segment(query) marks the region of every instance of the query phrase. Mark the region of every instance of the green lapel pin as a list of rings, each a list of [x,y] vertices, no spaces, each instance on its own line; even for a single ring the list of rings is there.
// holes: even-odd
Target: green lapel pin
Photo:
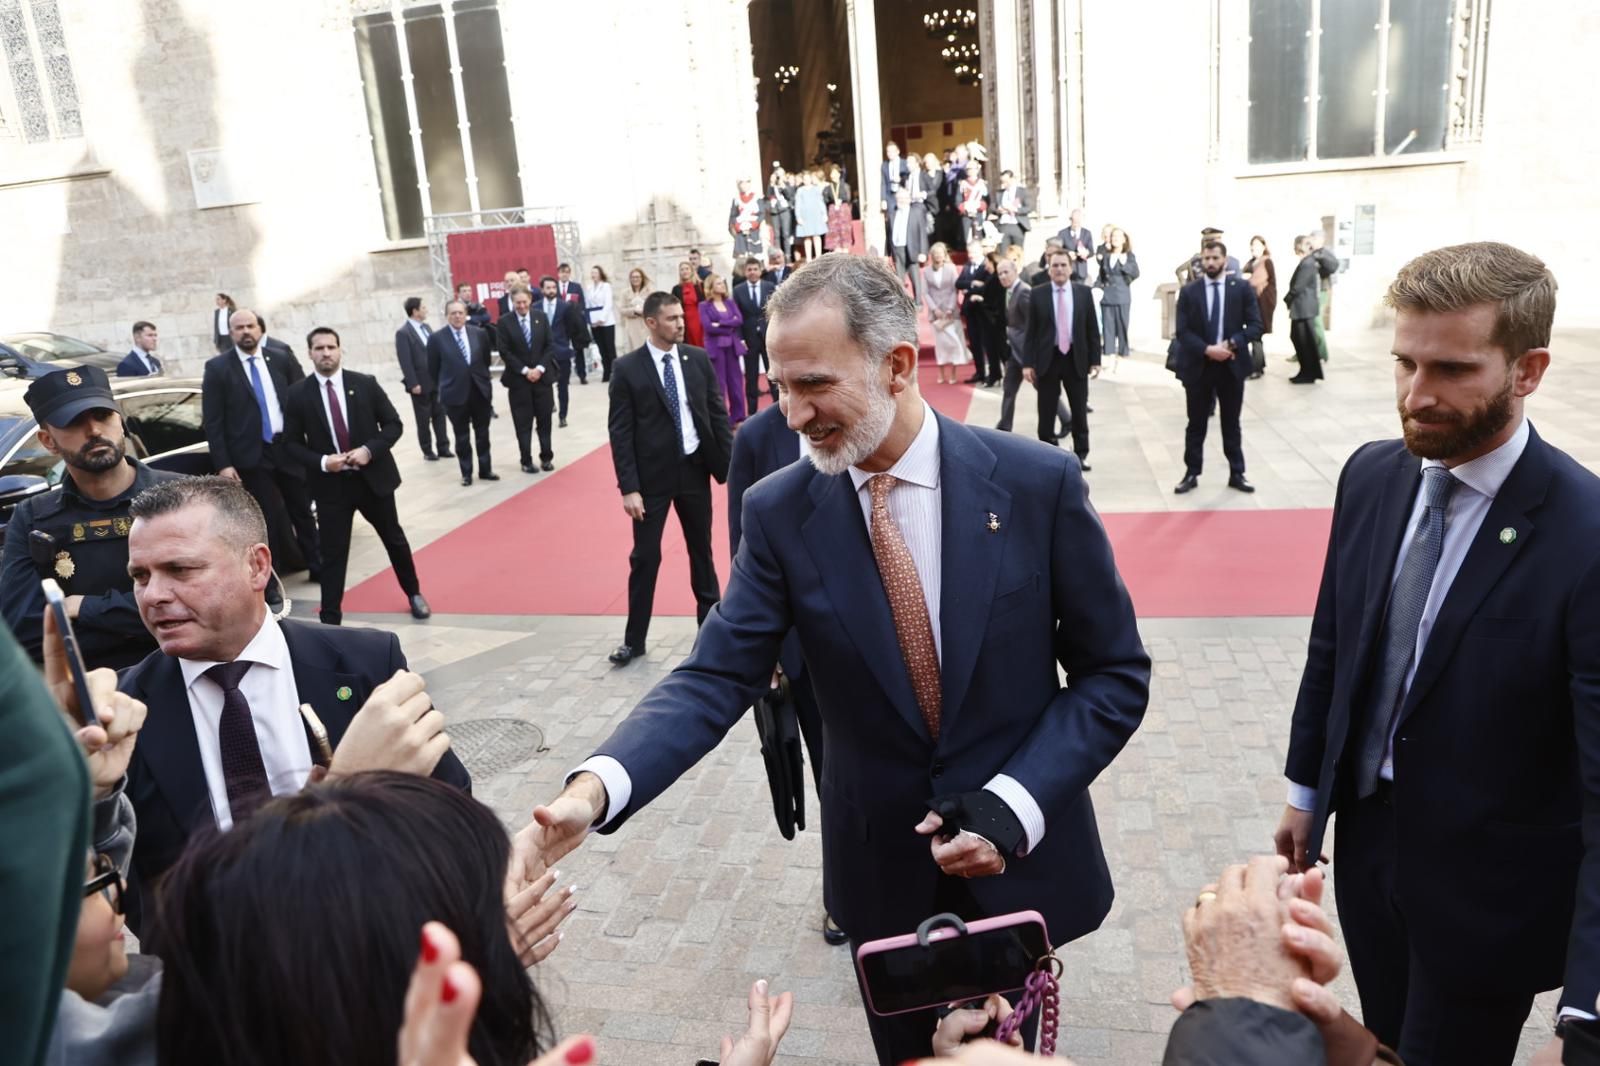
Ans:
[[[1502,544],[1509,545],[1513,544],[1517,538],[1517,533],[1515,529],[1511,527],[1504,527],[1499,534],[1499,539]]]
[[[353,690],[348,686],[340,686],[336,691],[335,696],[341,701],[349,701],[353,695]]]

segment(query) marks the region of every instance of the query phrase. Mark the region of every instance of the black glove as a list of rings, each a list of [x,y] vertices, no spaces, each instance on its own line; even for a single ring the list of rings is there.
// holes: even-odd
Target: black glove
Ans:
[[[945,840],[953,839],[958,833],[965,831],[986,839],[1005,857],[1015,856],[1026,839],[1022,824],[1010,807],[995,793],[985,790],[967,792],[936,797],[927,802],[929,809],[941,817],[943,824],[938,835]]]

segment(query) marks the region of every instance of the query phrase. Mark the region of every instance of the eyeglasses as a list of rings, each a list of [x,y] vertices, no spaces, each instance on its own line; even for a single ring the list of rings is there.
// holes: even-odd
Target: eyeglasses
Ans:
[[[85,883],[83,895],[86,899],[98,892],[105,898],[112,908],[113,912],[119,914],[123,913],[123,895],[125,888],[125,882],[120,871],[110,856],[104,853],[97,853],[94,859],[94,875]]]

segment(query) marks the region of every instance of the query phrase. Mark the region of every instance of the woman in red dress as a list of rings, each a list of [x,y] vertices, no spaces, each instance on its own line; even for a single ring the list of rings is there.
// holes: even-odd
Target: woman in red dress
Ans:
[[[685,319],[685,343],[698,347],[704,347],[704,333],[699,308],[702,297],[694,269],[688,261],[681,261],[678,268],[679,282],[671,290],[673,296],[679,299],[683,307]]]

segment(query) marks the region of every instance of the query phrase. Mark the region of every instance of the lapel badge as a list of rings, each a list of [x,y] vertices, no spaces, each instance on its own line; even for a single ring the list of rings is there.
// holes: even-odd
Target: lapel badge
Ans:
[[[54,558],[54,571],[57,577],[64,581],[69,579],[75,574],[75,564],[69,553],[64,550],[56,554]]]
[[[1001,529],[1001,524],[998,516],[992,512],[988,512],[987,517],[986,527],[991,534],[997,532]]]
[[[348,686],[340,686],[335,693],[337,699],[341,701],[349,701],[353,695],[353,690]]]
[[[1511,527],[1504,527],[1499,534],[1499,539],[1502,544],[1509,545],[1513,544],[1517,538],[1517,533],[1515,529]]]

